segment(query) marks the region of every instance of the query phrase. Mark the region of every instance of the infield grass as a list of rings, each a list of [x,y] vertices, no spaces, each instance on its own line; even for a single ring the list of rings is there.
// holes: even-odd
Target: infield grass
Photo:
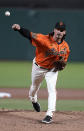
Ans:
[[[0,99],[0,109],[7,109],[22,110],[34,110],[32,106],[31,102],[26,99]],[[56,109],[58,111],[84,111],[84,101],[82,100],[57,100],[57,104]],[[47,109],[47,100],[39,100],[39,102],[41,106],[41,111],[46,111]]]
[[[29,87],[31,83],[31,74],[32,66],[32,62],[24,61],[16,61],[18,62],[10,61],[0,61],[0,87],[11,87],[11,88],[13,87],[18,88],[25,87]],[[57,84],[57,88],[84,88],[84,63],[79,63],[75,62],[77,63],[68,63],[66,67],[63,71],[59,72]],[[46,83],[44,80],[41,87],[46,87]]]

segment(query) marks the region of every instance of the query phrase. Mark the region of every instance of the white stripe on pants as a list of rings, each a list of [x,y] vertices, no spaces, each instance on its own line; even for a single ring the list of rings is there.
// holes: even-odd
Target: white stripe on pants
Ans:
[[[48,109],[46,115],[48,115],[52,117],[53,113],[54,110],[55,112],[56,106],[56,83],[58,74],[58,70],[57,72],[53,72],[53,69],[49,71],[45,69],[41,69],[40,67],[35,64],[35,60],[33,60],[32,73],[32,84],[29,91],[29,96],[31,101],[36,102],[37,102],[37,94],[40,87],[41,83],[45,77],[45,79],[47,84],[48,94]]]

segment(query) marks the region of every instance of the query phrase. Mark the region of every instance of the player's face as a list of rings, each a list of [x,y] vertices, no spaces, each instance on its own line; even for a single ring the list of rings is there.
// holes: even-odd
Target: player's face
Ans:
[[[66,31],[61,31],[57,29],[54,29],[54,37],[57,39],[63,39],[61,38],[65,35]]]

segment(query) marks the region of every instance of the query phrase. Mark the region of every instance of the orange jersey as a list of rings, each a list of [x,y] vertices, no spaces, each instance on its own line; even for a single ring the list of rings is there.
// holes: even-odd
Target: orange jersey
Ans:
[[[49,35],[38,34],[34,33],[31,32],[31,41],[32,45],[36,47],[36,59],[35,59],[37,64],[40,66],[48,69],[52,69],[54,66],[54,62],[59,61],[61,57],[62,57],[65,62],[67,62],[68,57],[70,52],[69,47],[66,41],[63,40],[62,43],[58,44],[55,40],[54,42],[53,36]]]

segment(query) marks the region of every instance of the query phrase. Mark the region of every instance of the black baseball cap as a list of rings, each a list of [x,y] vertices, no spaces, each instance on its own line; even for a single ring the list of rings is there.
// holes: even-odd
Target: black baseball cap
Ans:
[[[66,29],[66,25],[61,21],[62,22],[57,22],[55,26],[55,29],[57,29],[61,31],[67,30]]]

